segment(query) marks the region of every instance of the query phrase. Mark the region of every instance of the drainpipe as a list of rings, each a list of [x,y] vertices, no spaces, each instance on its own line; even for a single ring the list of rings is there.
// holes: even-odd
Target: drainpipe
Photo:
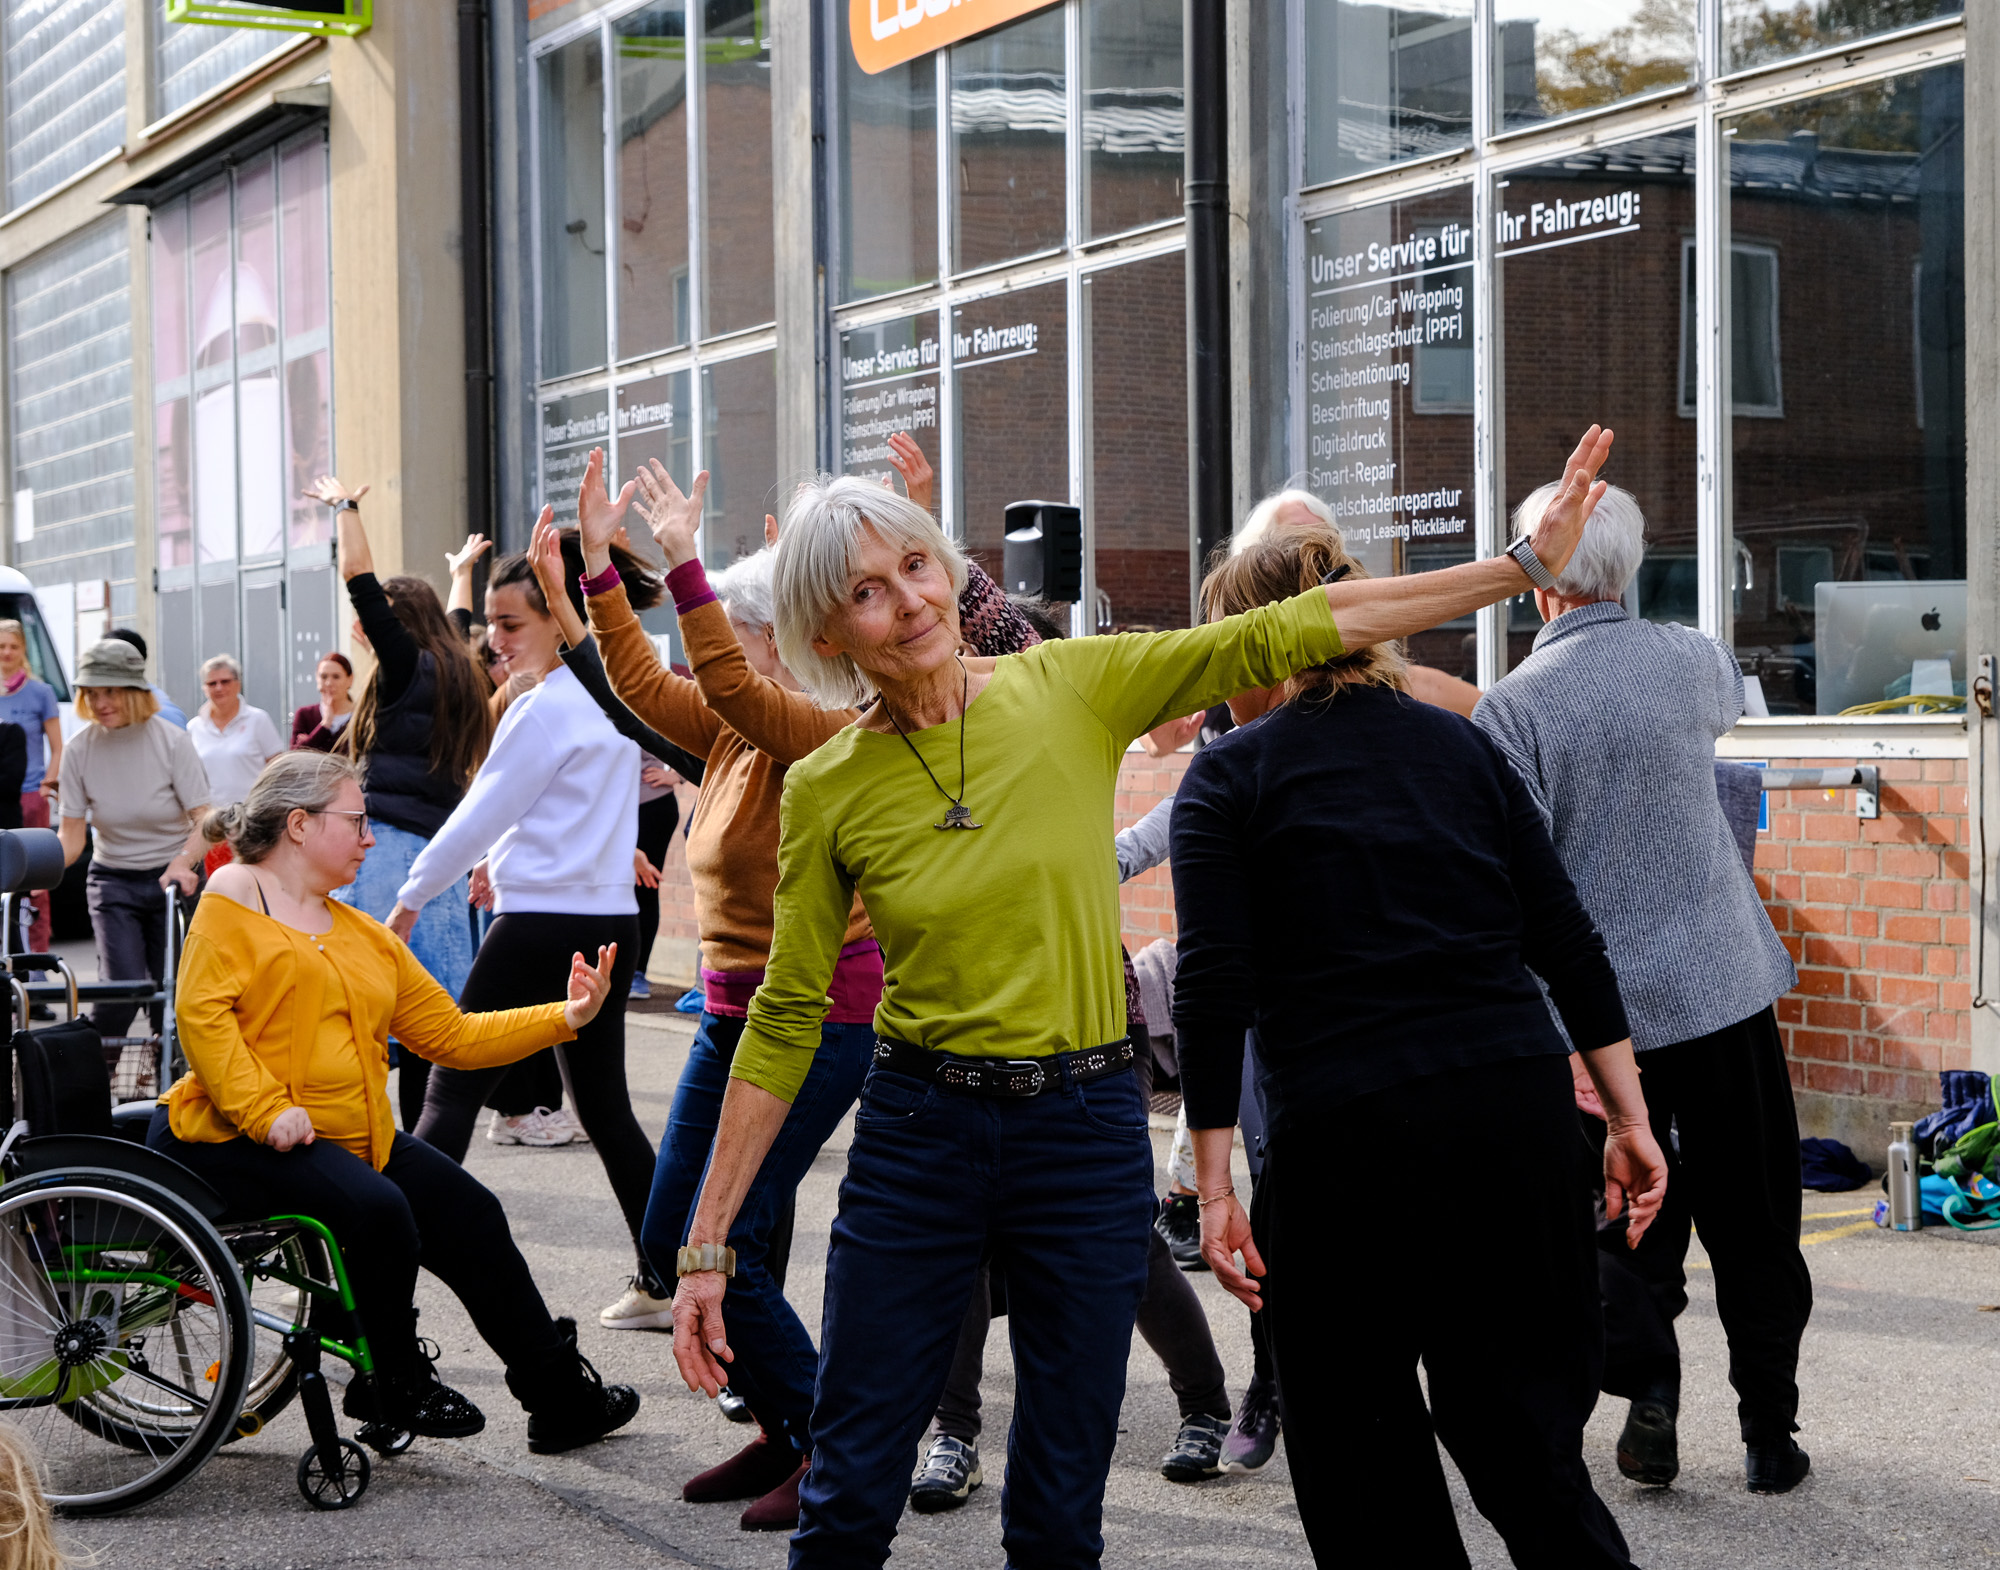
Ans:
[[[1186,98],[1185,179],[1190,516],[1196,578],[1211,551],[1232,533],[1229,256],[1227,154],[1227,29],[1225,0],[1183,0]],[[1199,607],[1191,601],[1191,619],[1199,621]]]
[[[465,409],[467,528],[498,538],[493,510],[490,219],[488,199],[489,115],[486,77],[489,51],[487,0],[458,0],[458,46],[460,125],[461,244],[465,375]]]

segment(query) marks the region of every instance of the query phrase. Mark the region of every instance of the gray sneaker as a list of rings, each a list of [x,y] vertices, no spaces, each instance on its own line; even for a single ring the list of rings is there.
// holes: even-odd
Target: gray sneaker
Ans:
[[[963,1505],[973,1489],[981,1486],[982,1476],[977,1445],[943,1434],[933,1437],[913,1480],[909,1496],[909,1506],[917,1512],[926,1514],[950,1511]]]
[[[1222,1470],[1233,1475],[1258,1471],[1272,1459],[1280,1430],[1280,1420],[1275,1387],[1253,1380],[1245,1393],[1235,1420],[1223,1445],[1221,1458]]]
[[[1229,1427],[1227,1419],[1201,1414],[1184,1417],[1174,1446],[1161,1462],[1161,1474],[1170,1481],[1195,1482],[1219,1475],[1221,1469],[1220,1460],[1223,1441]]]

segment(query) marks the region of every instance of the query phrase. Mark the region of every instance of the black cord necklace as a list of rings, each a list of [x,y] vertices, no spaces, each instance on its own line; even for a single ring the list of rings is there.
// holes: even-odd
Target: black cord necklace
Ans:
[[[959,794],[955,798],[946,791],[907,733],[903,731],[886,699],[882,705],[883,712],[939,792],[951,803],[943,821],[932,825],[937,830],[974,830],[982,828],[982,824],[972,821],[970,809],[963,803],[966,792],[965,735],[966,714],[969,710],[969,673],[960,658],[962,681],[962,701],[959,745],[961,773]]]

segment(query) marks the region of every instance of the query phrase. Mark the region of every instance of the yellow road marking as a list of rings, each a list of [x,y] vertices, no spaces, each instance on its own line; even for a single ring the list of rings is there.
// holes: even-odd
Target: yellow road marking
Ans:
[[[1872,1205],[1865,1208],[1804,1213],[1804,1220],[1809,1221],[1855,1216],[1872,1216],[1874,1208]]]
[[[1874,1223],[1870,1220],[1855,1223],[1806,1236],[1801,1239],[1801,1246],[1807,1246],[1848,1236],[1874,1229]]]

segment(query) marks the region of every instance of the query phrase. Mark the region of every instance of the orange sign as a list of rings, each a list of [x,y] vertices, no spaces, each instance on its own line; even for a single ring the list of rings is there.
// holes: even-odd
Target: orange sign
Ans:
[[[865,72],[875,74],[1054,3],[1054,0],[850,0],[850,30],[855,58]]]

